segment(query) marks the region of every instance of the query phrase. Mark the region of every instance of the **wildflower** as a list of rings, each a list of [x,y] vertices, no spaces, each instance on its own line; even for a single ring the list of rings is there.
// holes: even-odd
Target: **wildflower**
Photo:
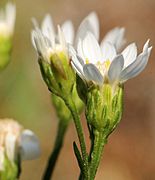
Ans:
[[[74,28],[72,23],[69,19],[63,23],[61,27],[59,25],[58,28],[58,33],[55,32],[55,30],[52,19],[50,15],[46,15],[42,23],[42,24],[40,29],[35,21],[35,28],[32,32],[32,41],[33,45],[37,51],[38,52],[39,60],[43,77],[48,87],[53,93],[58,95],[70,93],[72,91],[73,85],[75,81],[75,75],[71,67],[70,62],[70,58],[68,54],[68,44],[74,44]],[[83,23],[82,27],[87,26],[88,28],[93,27],[94,20],[92,19],[97,19],[97,17],[95,13],[91,13],[83,22]],[[80,27],[78,35],[81,35]],[[60,86],[61,83],[61,88]]]
[[[152,47],[149,47],[149,39],[144,45],[142,53],[140,53],[137,57],[137,48],[135,44],[136,43],[133,43],[128,46],[119,54],[118,55],[116,49],[112,43],[106,42],[101,43],[101,47],[98,43],[94,36],[94,35],[89,32],[87,32],[87,34],[84,39],[79,41],[77,50],[77,54],[76,56],[76,51],[71,47],[70,46],[70,51],[72,58],[72,62],[73,67],[81,78],[85,81],[87,82],[91,81],[101,86],[105,83],[116,84],[121,84],[130,79],[136,76],[143,71],[143,70],[147,64],[150,54]]]
[[[33,159],[37,158],[40,154],[40,149],[38,139],[35,134],[31,131],[27,129],[23,129],[23,128],[20,124],[15,121],[11,119],[2,119],[4,120],[0,120],[0,179],[16,179],[18,174],[18,165],[20,164],[20,160],[26,160]]]
[[[58,28],[58,37],[56,37],[52,34],[52,30],[49,29],[50,25],[45,23],[44,26],[47,27],[42,29],[44,29],[43,31],[37,27],[34,28],[36,29],[32,31],[32,38],[33,44],[36,49],[38,53],[39,64],[40,64],[42,74],[45,81],[48,87],[53,93],[58,95],[60,96],[65,94],[66,95],[71,93],[73,85],[75,81],[75,76],[70,64],[70,60],[68,54],[67,44],[64,37],[63,33],[59,25]],[[47,31],[44,30],[46,29]]]
[[[11,51],[12,45],[12,38],[14,30],[14,26],[15,22],[16,12],[15,5],[11,3],[8,3],[6,6],[5,10],[0,10],[0,70],[6,67],[10,60]]]
[[[137,56],[137,48],[134,42],[129,45],[119,54],[117,54],[117,51],[114,45],[109,42],[103,42],[99,45],[93,34],[89,32],[87,32],[86,36],[78,41],[77,53],[72,46],[70,49],[70,54],[72,59],[71,63],[78,75],[77,81],[77,87],[79,95],[86,105],[86,116],[88,121],[93,127],[99,131],[106,132],[107,136],[114,130],[116,126],[119,122],[121,118],[123,110],[123,85],[127,80],[132,78],[136,76],[141,73],[147,64],[150,54],[152,47],[149,47],[149,39],[145,44],[141,53]]]

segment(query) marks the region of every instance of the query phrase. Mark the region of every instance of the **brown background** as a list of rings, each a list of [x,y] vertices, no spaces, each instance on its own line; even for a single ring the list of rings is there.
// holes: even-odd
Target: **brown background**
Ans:
[[[38,135],[41,141],[42,155],[38,160],[34,161],[23,162],[23,170],[21,180],[37,180],[41,179],[41,175],[55,138],[57,125],[57,119],[53,108],[50,102],[50,98],[49,93],[41,77],[37,61],[35,52],[31,45],[30,32],[32,28],[31,18],[34,17],[41,20],[47,12],[51,13],[56,24],[61,23],[68,18],[72,20],[76,28],[84,17],[93,10],[99,15],[101,26],[101,39],[107,31],[116,26],[122,26],[126,28],[126,34],[127,42],[131,42],[135,41],[140,50],[145,42],[149,37],[153,46],[155,42],[155,0],[64,0],[17,0],[15,2],[17,6],[17,17],[14,41],[14,46],[12,60],[7,69],[0,74],[0,117],[11,117],[18,120],[27,128],[34,130]],[[155,98],[155,54],[153,49],[148,65],[141,75],[129,81],[125,84],[124,113],[122,120],[118,128],[110,137],[105,149],[104,155],[97,175],[96,180],[155,180]],[[72,143],[76,138],[75,129],[71,123],[65,139],[64,146],[55,170],[53,179],[58,180],[73,180],[78,178],[79,171],[72,149]],[[5,1],[1,0],[0,5],[4,5]],[[84,123],[84,115],[82,115]]]

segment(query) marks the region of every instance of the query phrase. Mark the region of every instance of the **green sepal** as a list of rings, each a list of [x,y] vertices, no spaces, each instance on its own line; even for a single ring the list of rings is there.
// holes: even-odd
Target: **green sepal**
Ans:
[[[40,57],[39,60],[40,69],[42,74],[43,78],[47,85],[49,90],[53,93],[61,97],[67,97],[71,94],[75,80],[75,74],[71,67],[70,62],[67,56],[62,52],[58,52],[60,53],[53,53],[50,58],[50,62],[46,62],[45,60]]]
[[[87,94],[86,113],[86,117],[88,122],[93,128],[98,130],[100,132],[106,132],[107,135],[109,135],[116,127],[118,123],[119,123],[122,116],[123,108],[123,88],[124,87],[120,86],[115,87],[115,89],[108,84],[104,84],[103,87],[101,87],[95,86],[88,91]]]
[[[76,76],[76,86],[78,94],[82,101],[86,104],[87,98],[86,100],[86,96],[88,89],[88,88],[86,84],[87,83],[83,83],[85,82],[77,75]]]

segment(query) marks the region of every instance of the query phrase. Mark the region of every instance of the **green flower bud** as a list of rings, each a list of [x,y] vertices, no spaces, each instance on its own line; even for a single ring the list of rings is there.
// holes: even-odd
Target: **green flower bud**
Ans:
[[[123,108],[123,90],[122,86],[118,86],[114,88],[116,89],[112,88],[109,84],[105,84],[101,87],[97,86],[93,86],[89,89],[87,93],[86,104],[86,117],[88,122],[93,128],[98,130],[99,132],[103,132],[107,134],[107,136],[115,129],[118,123],[119,123],[122,116]]]

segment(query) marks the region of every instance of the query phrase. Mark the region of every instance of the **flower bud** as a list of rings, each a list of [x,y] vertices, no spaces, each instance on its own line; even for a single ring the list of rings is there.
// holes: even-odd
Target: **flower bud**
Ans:
[[[86,117],[88,122],[93,128],[98,130],[100,132],[104,132],[107,136],[114,130],[116,126],[119,122],[121,118],[123,109],[123,90],[121,86],[117,86],[114,90],[109,84],[105,84],[101,87],[98,87],[94,86],[88,90],[87,94],[86,103]]]

